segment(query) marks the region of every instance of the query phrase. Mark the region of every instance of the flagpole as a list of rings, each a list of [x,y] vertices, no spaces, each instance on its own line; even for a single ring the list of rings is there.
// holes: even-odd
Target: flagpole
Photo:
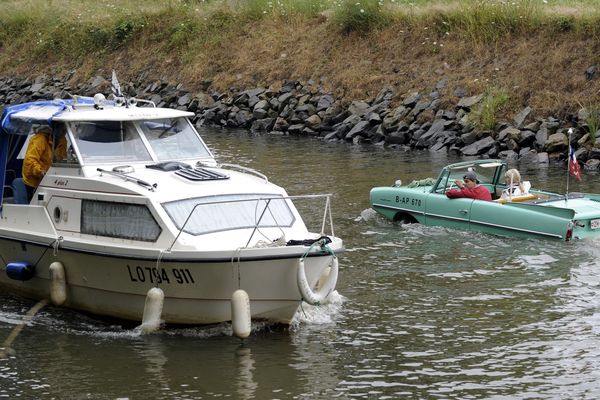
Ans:
[[[570,173],[569,166],[571,162],[571,136],[573,132],[573,128],[569,128],[568,131],[568,148],[567,169],[567,181],[565,198],[565,202],[569,201],[568,200],[569,189],[569,185]]]

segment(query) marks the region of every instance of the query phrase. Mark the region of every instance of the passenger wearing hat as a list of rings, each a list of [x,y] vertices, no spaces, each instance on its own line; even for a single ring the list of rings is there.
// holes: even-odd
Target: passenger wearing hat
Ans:
[[[27,190],[28,201],[32,201],[31,200],[36,189],[52,163],[52,155],[53,147],[52,130],[50,126],[46,125],[34,127],[35,133],[30,140],[25,154],[22,171],[22,178]],[[62,135],[54,152],[58,154],[66,155],[66,139]]]
[[[490,192],[484,187],[479,185],[479,182],[476,173],[472,171],[467,171],[463,177],[463,182],[459,179],[455,180],[455,184],[459,187],[456,189],[446,191],[446,196],[449,198],[469,198],[481,200],[492,200]]]

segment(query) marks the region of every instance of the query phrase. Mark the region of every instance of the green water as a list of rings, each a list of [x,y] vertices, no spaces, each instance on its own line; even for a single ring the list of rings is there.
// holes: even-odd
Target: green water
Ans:
[[[406,152],[341,144],[325,144],[311,139],[275,138],[223,131],[205,131],[204,137],[220,161],[252,167],[268,175],[270,180],[287,188],[289,194],[332,193],[336,234],[343,237],[348,251],[341,257],[338,291],[332,304],[322,307],[305,306],[290,329],[256,324],[252,335],[241,347],[227,324],[206,328],[169,329],[151,336],[141,336],[133,329],[64,309],[46,307],[19,335],[14,344],[15,353],[0,362],[0,398],[45,399],[479,399],[597,398],[600,386],[600,251],[597,241],[563,243],[537,240],[519,240],[417,225],[398,226],[368,212],[368,190],[374,186],[436,176],[441,166],[461,159],[427,152]],[[523,176],[537,186],[562,192],[567,177],[561,165],[517,165]],[[4,340],[33,302],[4,295],[0,312],[0,338]],[[571,190],[600,192],[597,176],[585,175],[583,183],[571,183]],[[304,208],[308,220],[319,220],[321,212]]]

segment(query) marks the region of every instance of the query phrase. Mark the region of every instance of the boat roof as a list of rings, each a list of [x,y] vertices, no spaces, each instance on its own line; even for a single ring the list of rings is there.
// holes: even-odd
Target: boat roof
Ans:
[[[51,125],[53,121],[71,122],[76,121],[124,121],[147,120],[168,118],[191,117],[194,113],[174,109],[150,107],[138,107],[134,102],[124,101],[123,105],[118,105],[111,101],[106,101],[102,107],[96,107],[93,98],[85,97],[77,97],[73,99],[61,99],[38,101],[4,107],[0,123],[1,133],[17,135],[29,135],[33,124],[46,124]]]
[[[98,110],[91,107],[83,110],[79,109],[71,110],[66,110],[52,118],[55,121],[62,121],[66,122],[81,121],[125,121],[146,120],[170,118],[187,117],[195,115],[190,112],[173,109],[163,108],[141,107],[132,106],[134,107],[109,107]]]

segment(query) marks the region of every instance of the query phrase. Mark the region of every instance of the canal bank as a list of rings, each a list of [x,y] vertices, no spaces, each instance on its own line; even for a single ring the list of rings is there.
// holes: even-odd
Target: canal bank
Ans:
[[[569,142],[586,171],[597,171],[600,166],[600,137],[596,138],[598,111],[582,108],[573,113],[564,113],[559,117],[536,118],[531,107],[526,106],[509,119],[486,121],[486,109],[493,106],[494,96],[489,93],[471,95],[466,88],[456,88],[453,93],[456,102],[442,100],[440,93],[446,89],[447,81],[443,78],[433,85],[434,89],[426,92],[411,92],[400,96],[392,87],[383,88],[374,98],[344,102],[314,82],[284,81],[276,89],[262,87],[244,90],[232,89],[225,93],[218,92],[209,80],[204,81],[200,90],[192,92],[182,84],[151,78],[144,72],[136,79],[120,83],[128,96],[152,101],[158,106],[186,110],[194,113],[193,122],[198,126],[203,126],[245,129],[254,134],[306,136],[317,138],[325,142],[366,143],[407,151],[414,149],[428,149],[435,153],[506,159],[510,162],[523,161],[534,163],[564,162],[568,156]],[[83,83],[71,86],[73,71],[62,76],[39,75],[33,78],[0,77],[0,104],[12,104],[45,99],[68,98],[74,95],[91,96],[97,93],[109,94],[111,90],[110,76],[97,75]],[[573,131],[569,139],[568,131],[571,127]]]

